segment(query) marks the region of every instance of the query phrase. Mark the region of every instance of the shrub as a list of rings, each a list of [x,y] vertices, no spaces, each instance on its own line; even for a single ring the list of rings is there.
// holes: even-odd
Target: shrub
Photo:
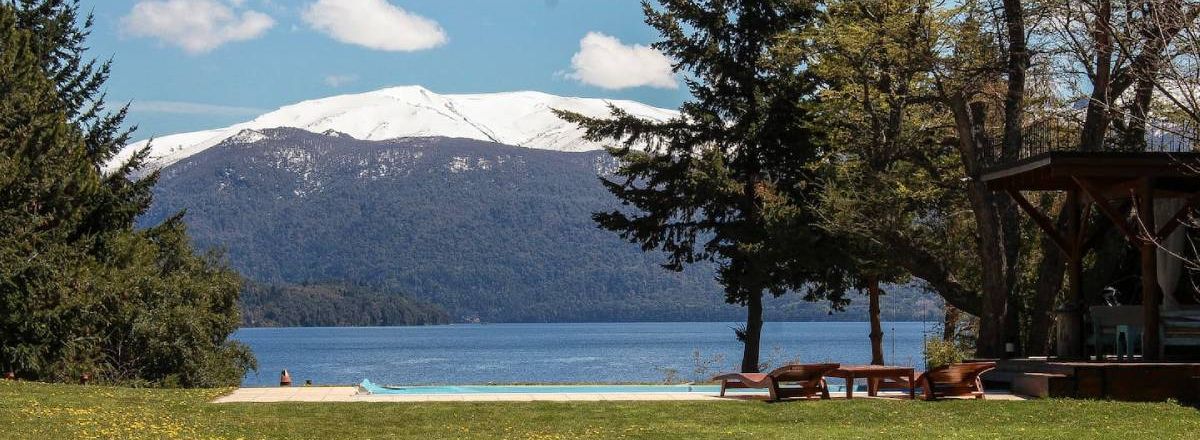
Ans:
[[[924,353],[926,368],[930,369],[955,363],[959,363],[971,356],[972,348],[956,340],[946,340],[936,337],[929,337],[925,339]]]

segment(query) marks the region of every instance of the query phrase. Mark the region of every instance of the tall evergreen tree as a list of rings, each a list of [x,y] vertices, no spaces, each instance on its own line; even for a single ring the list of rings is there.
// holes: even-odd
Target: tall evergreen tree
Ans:
[[[29,31],[35,38],[30,42],[36,58],[36,64],[52,82],[59,98],[58,109],[80,133],[88,161],[98,170],[105,167],[114,156],[130,141],[133,128],[123,128],[128,109],[126,105],[113,112],[106,111],[106,99],[103,89],[111,70],[111,59],[101,62],[87,57],[85,44],[93,24],[92,15],[80,17],[78,0],[20,0],[15,6],[18,28]],[[141,163],[144,155],[136,155],[123,166],[107,171],[101,179],[105,190],[94,195],[102,199],[88,205],[91,209],[86,215],[86,232],[97,232],[111,225],[131,225],[134,218],[149,207],[151,194],[157,175],[153,174],[140,179],[133,179],[131,175]]]
[[[125,112],[106,113],[100,90],[108,74],[108,64],[84,60],[84,44],[91,21],[89,16],[77,28],[77,1],[27,1],[0,3],[0,330],[0,367],[24,377],[42,380],[76,380],[85,375],[107,382],[194,386],[235,384],[255,362],[247,348],[227,338],[238,326],[237,298],[241,279],[214,255],[198,255],[191,247],[179,215],[148,230],[134,230],[134,219],[148,207],[155,176],[136,181],[129,179],[145,152],[113,171],[101,172],[102,167],[128,139],[129,131],[121,129]]]
[[[736,333],[745,346],[740,369],[747,372],[758,371],[764,292],[781,295],[790,290],[803,291],[808,299],[830,298],[836,308],[844,304],[845,274],[839,261],[840,245],[816,226],[811,206],[816,193],[816,164],[821,154],[821,134],[810,124],[816,83],[806,70],[811,53],[805,35],[818,13],[816,2],[793,0],[661,0],[659,7],[643,2],[646,21],[664,37],[653,46],[675,60],[674,70],[682,72],[694,99],[682,105],[680,117],[665,123],[650,123],[614,109],[611,119],[588,118],[565,112],[559,115],[586,128],[589,139],[621,142],[609,152],[621,163],[616,179],[605,179],[602,183],[631,209],[594,214],[598,224],[647,249],[667,252],[666,269],[678,270],[697,261],[716,260],[727,301],[747,307],[747,324]]]

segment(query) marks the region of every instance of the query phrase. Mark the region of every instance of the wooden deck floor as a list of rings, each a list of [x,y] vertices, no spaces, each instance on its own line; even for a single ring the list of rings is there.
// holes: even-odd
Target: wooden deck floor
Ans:
[[[1108,399],[1130,401],[1161,401],[1169,399],[1191,402],[1200,401],[1200,363],[1195,362],[1083,361],[1059,361],[1043,359],[1012,359],[997,361],[997,368],[992,375],[985,377],[985,381],[1009,384],[1013,392],[1038,397],[1059,397]]]

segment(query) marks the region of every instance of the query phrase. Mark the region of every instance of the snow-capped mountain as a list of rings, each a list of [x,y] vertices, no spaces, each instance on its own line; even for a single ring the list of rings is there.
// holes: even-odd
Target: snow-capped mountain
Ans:
[[[288,127],[335,136],[349,136],[362,140],[382,140],[409,137],[437,136],[475,139],[528,148],[574,152],[601,149],[603,145],[583,139],[583,130],[554,116],[552,109],[567,110],[594,117],[608,116],[610,104],[636,116],[662,122],[677,115],[675,111],[650,106],[633,101],[567,97],[528,91],[502,93],[441,95],[419,86],[404,86],[357,94],[343,95],[306,101],[284,107],[246,122],[224,128],[164,136],[152,140],[148,168],[161,168],[217,145],[233,136],[246,137],[241,142],[252,142],[259,129]],[[136,151],[145,147],[148,141],[144,140],[127,146],[113,161],[113,165],[123,162]]]

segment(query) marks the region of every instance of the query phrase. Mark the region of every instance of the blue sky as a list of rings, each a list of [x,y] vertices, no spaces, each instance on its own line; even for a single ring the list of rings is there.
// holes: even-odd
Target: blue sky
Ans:
[[[410,84],[422,85],[440,94],[534,90],[561,95],[629,99],[675,109],[687,96],[686,89],[666,70],[669,60],[646,46],[658,39],[656,32],[643,23],[639,2],[630,0],[93,0],[82,3],[93,10],[97,20],[89,43],[94,56],[113,59],[113,73],[108,85],[110,103],[134,102],[130,122],[140,126],[136,138],[223,126],[249,119],[259,113],[301,100]]]

